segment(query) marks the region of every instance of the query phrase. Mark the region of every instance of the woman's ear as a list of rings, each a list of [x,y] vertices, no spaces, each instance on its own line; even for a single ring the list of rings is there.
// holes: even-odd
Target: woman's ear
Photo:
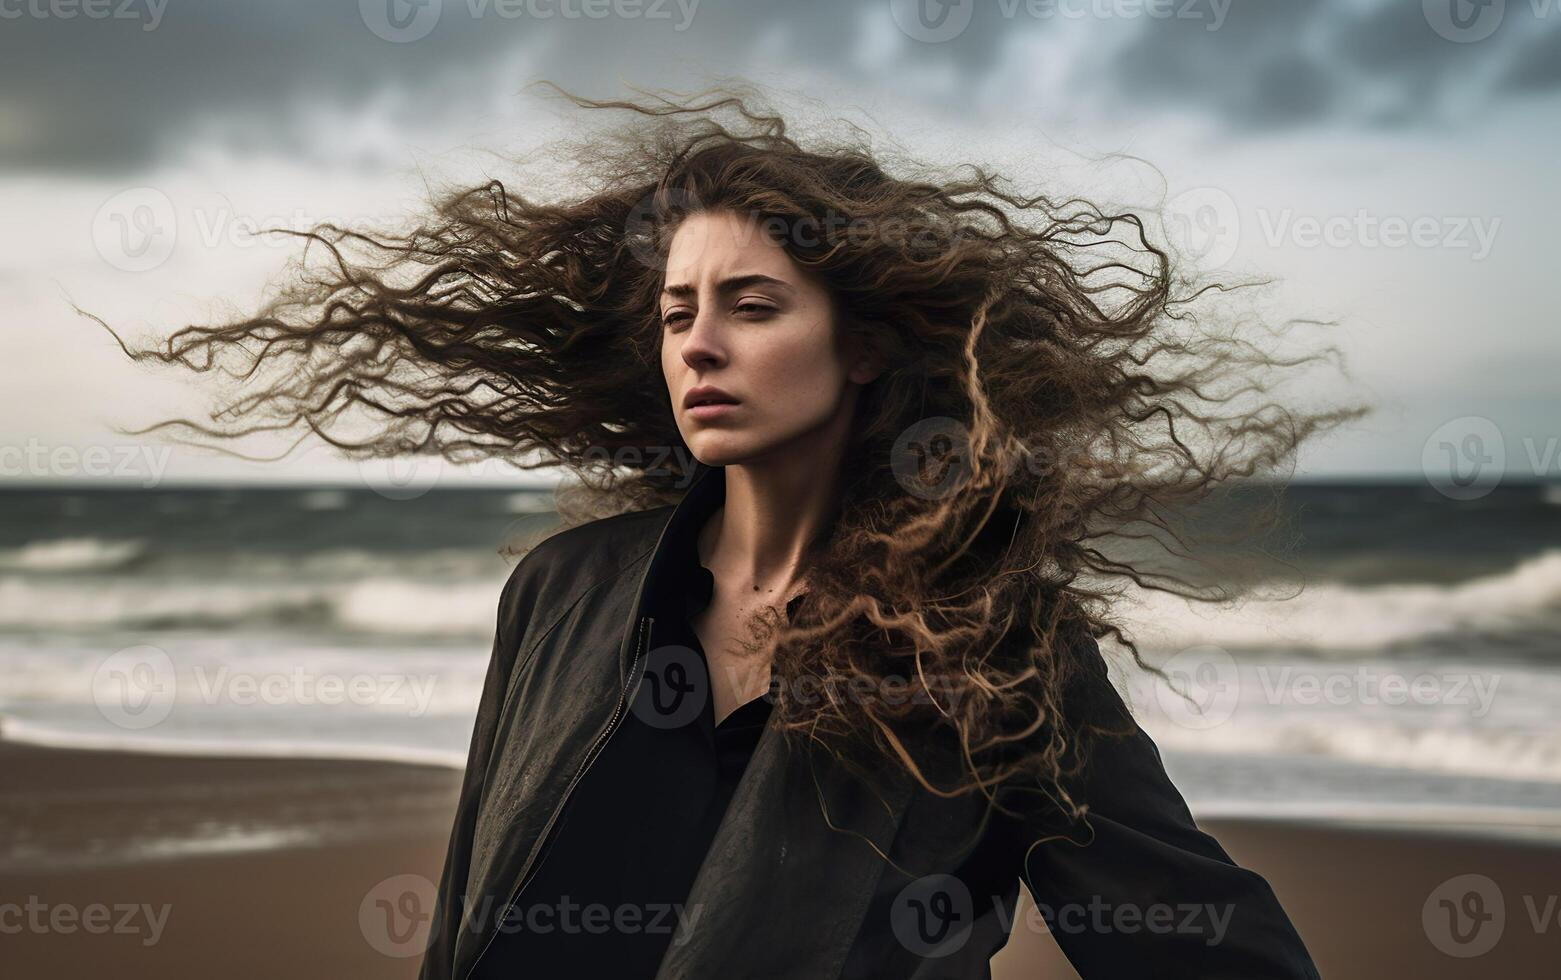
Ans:
[[[875,380],[883,373],[881,365],[875,360],[859,362],[860,367],[854,367],[850,374],[851,380],[860,385],[865,385]]]
[[[850,381],[860,385],[868,384],[882,374],[884,369],[882,355],[873,344],[858,335],[853,335],[848,341],[848,377]]]

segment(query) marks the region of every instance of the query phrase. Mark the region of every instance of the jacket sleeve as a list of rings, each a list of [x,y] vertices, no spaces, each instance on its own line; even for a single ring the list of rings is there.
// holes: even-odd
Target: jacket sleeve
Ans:
[[[1021,873],[1038,909],[1057,943],[1083,979],[1131,977],[1257,980],[1261,978],[1318,978],[1318,972],[1301,939],[1263,876],[1237,865],[1213,837],[1199,829],[1183,799],[1166,774],[1159,751],[1112,686],[1095,640],[1087,637],[1080,680],[1071,686],[1065,711],[1086,713],[1102,725],[1132,732],[1126,736],[1093,736],[1083,743],[1084,767],[1066,783],[1076,802],[1088,806],[1081,820],[1068,827],[1038,810],[1025,814]]]
[[[496,733],[529,606],[523,599],[522,572],[527,563],[525,558],[512,571],[500,595],[494,643],[479,702],[443,870],[437,888],[437,896],[426,949],[419,974],[419,980],[451,980],[469,868],[473,835]]]

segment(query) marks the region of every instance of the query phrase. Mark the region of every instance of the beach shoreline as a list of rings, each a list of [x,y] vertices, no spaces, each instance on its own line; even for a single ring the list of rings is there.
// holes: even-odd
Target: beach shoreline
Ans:
[[[190,756],[40,747],[0,740],[0,826],[7,849],[0,864],[7,914],[7,976],[22,980],[63,976],[289,978],[416,977],[420,951],[383,918],[391,897],[431,888],[441,870],[461,773],[445,767],[378,761]],[[1412,828],[1272,817],[1199,821],[1240,862],[1268,878],[1327,978],[1549,976],[1561,947],[1554,895],[1561,890],[1561,841],[1463,828]],[[1446,928],[1422,914],[1437,891],[1471,873],[1490,879],[1505,901],[1502,934],[1487,952],[1470,957],[1443,952]],[[1035,921],[1023,889],[1011,941],[992,964],[995,980],[1076,976]]]

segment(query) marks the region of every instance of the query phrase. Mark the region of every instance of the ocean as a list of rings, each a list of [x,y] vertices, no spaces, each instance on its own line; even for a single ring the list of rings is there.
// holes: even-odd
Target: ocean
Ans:
[[[5,738],[49,745],[277,756],[365,757],[462,766],[488,657],[498,593],[518,550],[556,524],[548,492],[441,488],[400,500],[361,487],[97,489],[74,487],[0,490],[0,728]],[[1148,659],[1166,669],[1172,686],[1140,672],[1118,670],[1118,682],[1162,751],[1169,772],[1198,816],[1263,815],[1468,824],[1553,834],[1561,822],[1561,490],[1547,485],[1504,486],[1475,501],[1451,501],[1424,483],[1293,485],[1284,499],[1296,546],[1282,556],[1294,598],[1208,607],[1157,594],[1129,597],[1128,614]]]

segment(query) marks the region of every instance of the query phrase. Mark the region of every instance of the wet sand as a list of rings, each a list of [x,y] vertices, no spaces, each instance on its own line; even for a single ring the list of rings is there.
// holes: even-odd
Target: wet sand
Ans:
[[[7,980],[74,978],[376,978],[415,977],[420,960],[414,921],[418,888],[439,875],[460,774],[449,769],[379,762],[208,758],[54,749],[0,743],[0,940]],[[1268,877],[1327,978],[1534,978],[1555,976],[1561,953],[1561,844],[1452,830],[1374,828],[1278,820],[1211,820],[1203,823],[1238,860]],[[1440,905],[1428,928],[1421,916],[1429,897],[1444,881],[1467,873],[1489,877],[1505,902],[1500,938],[1482,955],[1460,958],[1437,949],[1430,932],[1458,953],[1474,948],[1451,940]],[[1045,933],[1025,928],[1024,891],[1013,939],[992,965],[995,980],[1076,976]],[[1477,936],[1488,939],[1496,919]]]

